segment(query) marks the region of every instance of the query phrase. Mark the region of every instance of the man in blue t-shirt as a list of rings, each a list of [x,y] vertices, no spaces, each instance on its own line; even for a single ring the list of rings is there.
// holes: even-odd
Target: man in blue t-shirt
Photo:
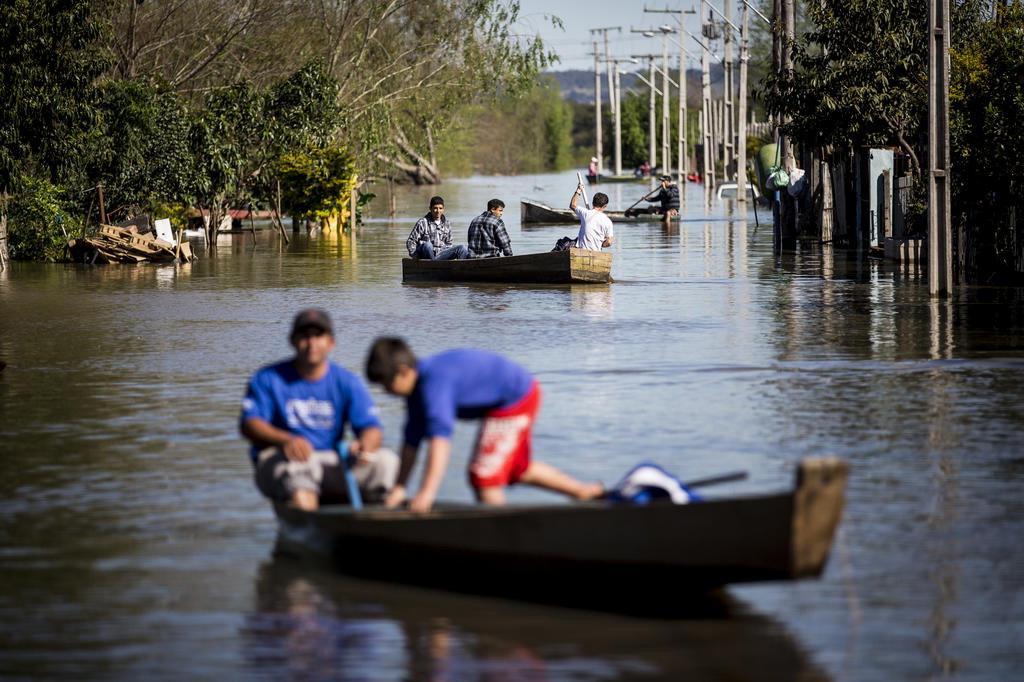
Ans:
[[[240,415],[240,431],[252,444],[250,455],[254,464],[257,488],[273,501],[290,502],[303,510],[315,510],[321,502],[348,502],[344,465],[337,449],[348,423],[357,439],[348,445],[348,452],[356,458],[352,471],[364,498],[369,502],[380,501],[395,482],[399,458],[392,452],[381,449],[381,428],[375,407],[365,386],[358,377],[330,360],[329,356],[335,345],[332,323],[327,313],[319,309],[305,309],[295,317],[289,339],[295,351],[294,358],[261,368],[250,381]]]
[[[603,493],[603,485],[582,483],[548,464],[532,460],[531,430],[540,406],[540,387],[532,375],[519,365],[498,354],[474,349],[454,349],[419,361],[401,338],[386,337],[375,340],[368,355],[366,373],[369,381],[380,384],[390,394],[406,397],[407,417],[398,481],[384,503],[389,506],[397,506],[407,499],[406,485],[423,438],[428,440],[427,465],[419,490],[409,503],[411,511],[428,512],[435,499],[450,458],[452,437],[456,419],[481,419],[482,424],[467,472],[478,501],[488,504],[504,504],[504,486],[520,482],[562,493],[581,500],[594,499]]]

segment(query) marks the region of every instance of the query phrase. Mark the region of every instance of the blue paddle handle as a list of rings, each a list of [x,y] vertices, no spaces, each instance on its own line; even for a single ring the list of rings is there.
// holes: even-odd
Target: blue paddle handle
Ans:
[[[348,453],[348,445],[343,441],[338,443],[337,448],[342,469],[344,475],[351,507],[355,510],[361,510],[363,506],[357,483],[351,469],[352,456]]]

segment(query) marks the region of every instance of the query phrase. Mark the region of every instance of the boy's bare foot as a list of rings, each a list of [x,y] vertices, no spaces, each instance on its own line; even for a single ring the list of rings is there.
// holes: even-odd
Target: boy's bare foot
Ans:
[[[584,484],[577,498],[584,501],[601,498],[605,493],[604,485],[598,482],[596,483],[588,484]]]

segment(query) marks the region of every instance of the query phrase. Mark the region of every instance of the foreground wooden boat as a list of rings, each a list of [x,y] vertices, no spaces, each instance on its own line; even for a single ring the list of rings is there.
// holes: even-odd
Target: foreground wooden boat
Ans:
[[[478,282],[546,284],[577,283],[608,283],[611,279],[612,254],[573,248],[565,251],[540,253],[506,257],[440,261],[403,259],[403,282]]]
[[[539,202],[523,199],[521,203],[521,224],[535,223],[556,224],[578,224],[578,220],[573,212],[568,209],[558,209]],[[626,217],[623,211],[604,211],[614,223],[629,222],[660,222],[662,218],[661,214],[643,214],[635,216]]]
[[[847,469],[845,462],[831,458],[803,460],[798,468],[794,491],[705,501],[684,505],[665,503],[634,505],[603,502],[568,504],[495,507],[471,505],[441,505],[425,515],[401,510],[366,509],[357,512],[341,505],[307,513],[282,504],[274,507],[280,523],[279,546],[310,549],[331,555],[340,571],[368,578],[532,599],[553,596],[575,602],[604,601],[613,593],[624,593],[629,598],[667,599],[732,583],[797,579],[822,573],[843,508]]]

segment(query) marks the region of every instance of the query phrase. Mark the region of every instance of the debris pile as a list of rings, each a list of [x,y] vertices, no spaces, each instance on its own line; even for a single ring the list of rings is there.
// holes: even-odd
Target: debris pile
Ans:
[[[101,225],[97,233],[81,238],[69,240],[68,245],[73,261],[88,263],[123,263],[136,264],[145,262],[160,263],[191,262],[195,257],[188,242],[181,240],[173,242],[158,238],[152,233],[140,234],[137,226],[120,227],[109,225]]]

